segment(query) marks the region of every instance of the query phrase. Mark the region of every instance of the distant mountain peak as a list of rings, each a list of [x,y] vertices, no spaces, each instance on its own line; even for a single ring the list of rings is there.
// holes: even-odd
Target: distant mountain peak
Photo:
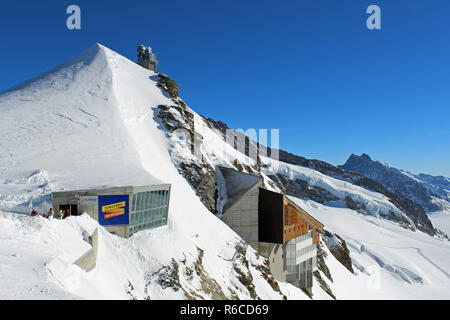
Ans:
[[[361,158],[369,160],[372,160],[370,156],[368,154],[364,153],[362,155],[361,153]]]
[[[427,212],[431,212],[445,210],[449,207],[449,196],[448,187],[450,184],[443,178],[435,177],[427,175],[414,175],[404,170],[400,170],[389,166],[387,163],[383,163],[371,158],[368,154],[364,153],[360,157],[352,153],[344,165],[338,167],[342,169],[359,173],[384,185],[390,191],[403,196],[424,207]],[[438,201],[435,199],[440,199],[445,201]]]

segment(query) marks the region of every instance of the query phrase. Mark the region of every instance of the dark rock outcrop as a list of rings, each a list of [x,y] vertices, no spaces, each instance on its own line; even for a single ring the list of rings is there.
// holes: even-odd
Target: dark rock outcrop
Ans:
[[[321,288],[329,295],[334,299],[336,299],[336,297],[329,286],[328,285],[322,277],[319,271],[320,271],[333,283],[333,279],[331,275],[330,271],[325,262],[325,258],[327,257],[327,253],[323,250],[322,246],[324,245],[320,241],[317,245],[317,254],[316,258],[317,264],[317,270],[313,271],[313,275]],[[323,233],[321,236],[322,236],[323,239]]]
[[[168,135],[171,136],[175,130],[182,130],[188,134],[190,150],[193,156],[191,159],[185,159],[183,156],[176,154],[177,150],[171,150],[172,159],[176,159],[179,161],[176,165],[179,171],[195,190],[197,195],[205,206],[213,213],[216,213],[216,206],[217,192],[216,188],[217,182],[217,176],[214,168],[195,153],[195,146],[201,143],[203,137],[195,131],[194,124],[194,114],[178,96],[178,90],[179,88],[173,80],[166,76],[159,74],[159,82],[158,86],[169,93],[174,103],[173,105],[159,105],[155,111],[155,116],[161,125],[165,128]]]
[[[177,82],[166,75],[161,73],[159,73],[159,80],[157,86],[162,89],[170,95],[173,99],[177,99],[178,97],[178,92],[180,88],[176,83]]]
[[[291,180],[280,174],[275,175],[271,175],[269,176],[273,181],[277,183],[281,190],[288,195],[303,199],[310,199],[317,202],[322,203],[339,200],[339,199],[323,188],[311,186],[305,181],[297,179],[295,180]]]
[[[350,256],[350,252],[346,244],[345,240],[340,237],[339,235],[331,233],[323,229],[324,240],[328,248],[335,258],[352,273],[354,273],[352,266],[352,261]]]

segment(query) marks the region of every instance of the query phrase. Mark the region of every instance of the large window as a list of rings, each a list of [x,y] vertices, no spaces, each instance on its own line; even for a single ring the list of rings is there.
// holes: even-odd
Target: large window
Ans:
[[[140,192],[136,194],[133,194],[132,200],[130,222],[130,230],[129,235],[143,230],[155,228],[167,224],[167,219],[169,190],[154,190],[156,191]]]
[[[299,266],[297,263],[297,259],[302,256],[307,254],[315,250],[316,250],[316,245],[313,243],[304,247],[302,246],[297,246],[302,242],[311,239],[312,234],[310,230],[307,233],[298,237],[294,238],[290,240],[286,243],[285,252],[285,264],[287,269],[287,273],[299,273]]]

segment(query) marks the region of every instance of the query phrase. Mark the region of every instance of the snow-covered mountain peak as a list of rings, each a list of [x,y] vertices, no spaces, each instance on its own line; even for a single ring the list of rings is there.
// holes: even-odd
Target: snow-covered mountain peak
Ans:
[[[359,156],[352,154],[348,159],[345,164],[339,167],[346,170],[360,173],[384,185],[389,191],[403,196],[424,207],[427,212],[446,211],[450,211],[450,184],[446,183],[446,177],[435,177],[423,174],[417,175],[391,167],[387,164],[371,159],[366,153]]]

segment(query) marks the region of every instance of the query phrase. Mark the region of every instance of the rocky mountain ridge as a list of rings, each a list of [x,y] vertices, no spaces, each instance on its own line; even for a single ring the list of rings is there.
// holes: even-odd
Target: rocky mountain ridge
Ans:
[[[411,200],[424,208],[427,213],[450,209],[450,179],[443,177],[438,177],[422,174],[416,175],[388,166],[388,165],[372,159],[369,155],[365,154],[359,156],[352,154],[343,166],[337,166],[344,170],[359,173],[369,178],[378,182],[391,192]]]

